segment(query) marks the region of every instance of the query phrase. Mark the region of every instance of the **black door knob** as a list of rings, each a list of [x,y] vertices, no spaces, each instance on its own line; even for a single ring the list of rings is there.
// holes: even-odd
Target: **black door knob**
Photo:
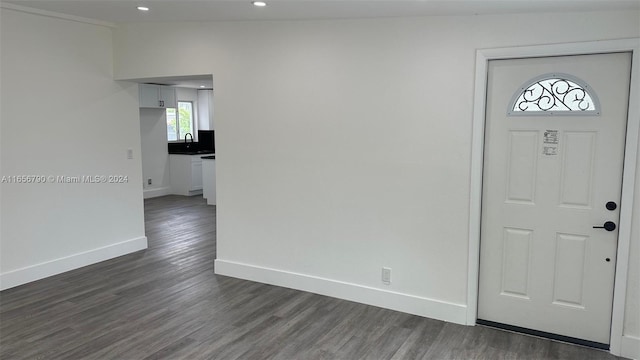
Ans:
[[[611,211],[615,210],[617,208],[617,204],[614,202],[612,201],[610,201],[606,203],[606,209],[610,210]]]
[[[608,231],[613,231],[616,229],[616,225],[615,223],[611,221],[608,221],[604,223],[603,226],[593,226],[593,228],[600,229],[604,229]]]

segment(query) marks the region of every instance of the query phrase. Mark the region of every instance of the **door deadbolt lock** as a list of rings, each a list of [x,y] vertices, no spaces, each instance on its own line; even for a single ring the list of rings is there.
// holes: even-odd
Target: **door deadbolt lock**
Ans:
[[[615,223],[611,221],[608,221],[604,223],[603,226],[593,226],[594,229],[604,229],[608,231],[613,231],[616,229],[616,225]]]
[[[606,209],[612,211],[616,209],[617,208],[617,204],[615,202],[611,201],[610,201],[606,203]]]

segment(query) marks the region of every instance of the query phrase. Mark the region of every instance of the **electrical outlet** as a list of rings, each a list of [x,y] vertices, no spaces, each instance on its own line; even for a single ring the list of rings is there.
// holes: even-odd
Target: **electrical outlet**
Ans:
[[[133,150],[131,149],[127,149],[127,159],[133,159]]]
[[[148,185],[152,185],[152,179],[150,178],[148,178],[147,183]]]
[[[391,273],[392,269],[387,267],[383,267],[382,270],[382,282],[387,285],[391,284]]]

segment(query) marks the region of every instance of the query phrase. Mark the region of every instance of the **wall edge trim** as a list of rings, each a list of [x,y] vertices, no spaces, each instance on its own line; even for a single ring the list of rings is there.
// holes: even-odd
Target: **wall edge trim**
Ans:
[[[467,311],[466,305],[407,294],[310,275],[297,273],[220,259],[216,259],[214,270],[216,274],[222,275],[294,289],[379,307],[434,319],[460,324],[465,324]]]
[[[0,4],[0,8],[10,10],[36,15],[78,22],[93,25],[101,26],[111,28],[115,28],[117,27],[115,23],[72,15],[51,11],[38,9],[24,6],[1,2]]]
[[[166,186],[164,187],[163,187],[148,189],[143,190],[143,198],[146,199],[169,195],[171,194],[171,188]]]
[[[65,272],[138,251],[148,248],[148,244],[146,236],[142,236],[136,238],[75,254],[10,271],[0,274],[0,290],[4,290]]]
[[[636,359],[636,360],[640,359],[640,337],[636,337],[627,335],[623,335],[621,341],[621,347],[620,356],[631,359]]]

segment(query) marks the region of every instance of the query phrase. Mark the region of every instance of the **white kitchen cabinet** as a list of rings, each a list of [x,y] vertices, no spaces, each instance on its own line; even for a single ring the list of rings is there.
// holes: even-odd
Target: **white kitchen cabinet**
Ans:
[[[139,84],[139,108],[175,108],[177,104],[176,101],[176,93],[175,88],[169,86],[165,86],[149,84]]]
[[[215,165],[215,159],[202,159],[202,168],[203,190],[203,196],[207,201],[207,205],[216,205],[216,188]]]
[[[171,187],[171,193],[177,195],[189,196],[202,194],[203,186],[203,172],[201,155],[181,155],[169,154],[169,167]]]
[[[203,162],[201,158],[199,161],[192,160],[191,171],[191,190],[203,190]]]

